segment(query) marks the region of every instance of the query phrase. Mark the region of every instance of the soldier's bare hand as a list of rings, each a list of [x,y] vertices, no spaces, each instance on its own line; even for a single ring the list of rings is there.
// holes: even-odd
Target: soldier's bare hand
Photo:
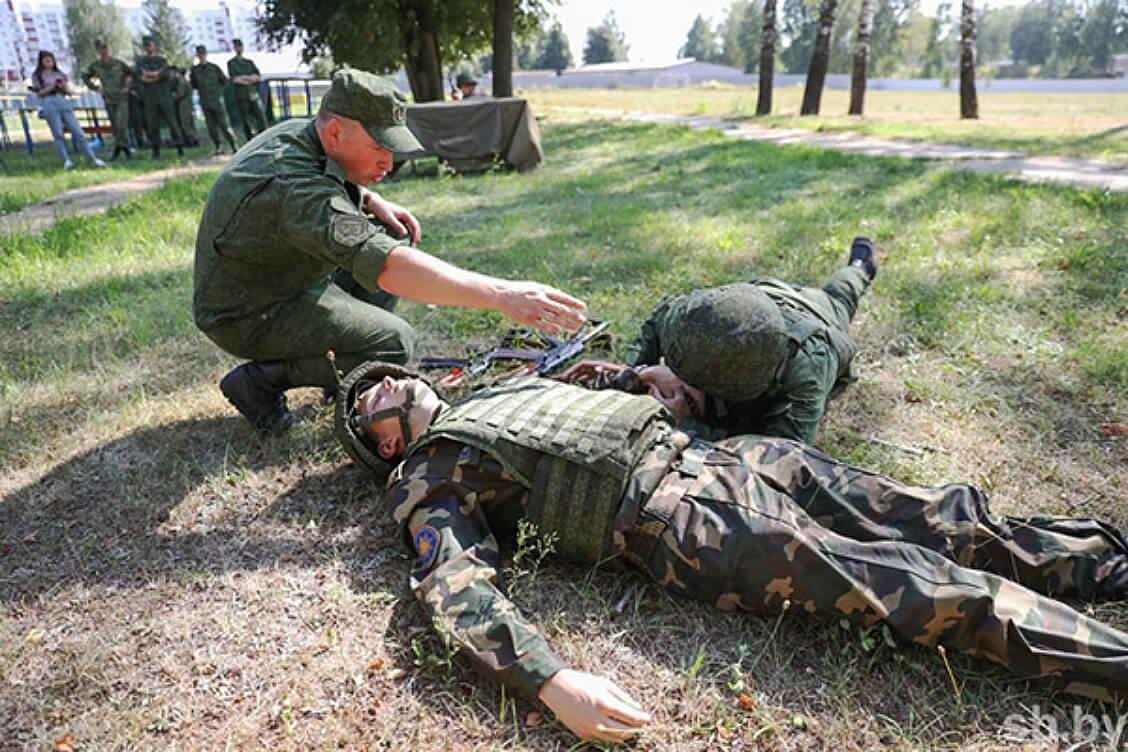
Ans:
[[[498,309],[511,319],[549,334],[574,330],[586,320],[583,311],[587,308],[584,302],[550,286],[532,282],[521,282],[505,281],[498,293],[500,298]]]
[[[366,191],[364,205],[365,209],[375,217],[388,226],[400,237],[410,237],[412,242],[418,243],[421,237],[421,225],[409,210],[370,191]]]
[[[586,360],[572,366],[562,374],[561,379],[567,383],[592,384],[602,382],[606,377],[616,375],[625,370],[628,366],[605,361],[591,360]]]
[[[539,697],[552,711],[561,722],[582,739],[606,742],[624,742],[640,732],[651,718],[633,698],[607,678],[569,669],[563,669],[551,677],[540,690]]]

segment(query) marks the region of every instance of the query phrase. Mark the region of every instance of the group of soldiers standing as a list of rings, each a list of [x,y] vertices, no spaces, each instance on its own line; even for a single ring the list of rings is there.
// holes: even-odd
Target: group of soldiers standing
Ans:
[[[110,120],[114,145],[110,161],[122,155],[131,159],[135,148],[151,147],[153,158],[160,158],[162,122],[167,126],[171,143],[181,155],[185,146],[197,146],[199,142],[192,105],[192,89],[197,91],[209,135],[217,155],[223,153],[223,142],[233,154],[237,147],[224,104],[224,90],[230,81],[246,141],[265,129],[266,122],[258,91],[261,74],[254,62],[244,57],[241,39],[232,40],[236,56],[228,61],[226,74],[216,64],[208,62],[206,46],[196,45],[197,62],[188,70],[170,65],[165,57],[158,53],[153,36],[143,36],[142,43],[144,52],[132,66],[112,56],[106,42],[99,40],[96,44],[98,56],[84,71],[83,81],[101,94]]]

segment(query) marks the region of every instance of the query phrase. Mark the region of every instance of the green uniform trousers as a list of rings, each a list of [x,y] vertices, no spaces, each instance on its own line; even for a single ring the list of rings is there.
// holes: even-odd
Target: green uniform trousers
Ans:
[[[222,104],[218,104],[213,107],[204,106],[202,107],[209,136],[216,149],[222,148],[222,139],[226,139],[233,153],[236,149],[234,135],[228,123],[227,116]]]
[[[178,120],[183,135],[187,143],[194,143],[199,141],[192,104],[190,95],[178,101],[176,105]]]
[[[219,347],[236,356],[258,361],[282,361],[290,385],[335,388],[338,381],[327,357],[328,350],[334,353],[337,371],[347,373],[367,360],[375,360],[403,364],[409,360],[414,348],[414,334],[410,325],[391,312],[399,298],[386,293],[368,294],[378,305],[354,297],[328,277],[324,282],[290,299],[274,305],[272,309],[256,317],[234,321],[218,329],[206,333]]]
[[[641,511],[628,538],[626,556],[671,590],[728,609],[778,613],[788,600],[792,610],[844,618],[868,626],[884,621],[899,640],[930,646],[942,645],[995,661],[1024,676],[1050,676],[1067,691],[1108,700],[1111,694],[1128,695],[1128,635],[1041,594],[1124,597],[1127,544],[1115,529],[1092,520],[992,517],[982,494],[970,486],[914,487],[840,463],[796,441],[736,436],[711,446],[699,441],[698,461],[683,456],[682,469],[667,476]]]
[[[262,109],[257,93],[239,93],[240,86],[236,85],[235,101],[243,126],[245,136],[248,141],[255,135],[265,130],[266,124]],[[252,88],[245,85],[241,88]],[[258,85],[252,85],[256,90]]]
[[[183,145],[184,139],[178,121],[178,117],[170,93],[166,92],[160,95],[143,96],[145,113],[145,119],[148,131],[148,138],[150,146],[157,148],[161,143],[160,132],[161,120],[168,124],[173,145]]]
[[[129,121],[130,105],[127,97],[115,100],[104,100],[106,109],[110,122],[114,148],[128,149],[130,144],[129,135]]]

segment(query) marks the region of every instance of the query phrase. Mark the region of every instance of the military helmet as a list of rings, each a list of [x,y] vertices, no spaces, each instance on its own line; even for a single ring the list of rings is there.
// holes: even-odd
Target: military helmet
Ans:
[[[734,402],[752,399],[763,393],[774,383],[789,355],[789,347],[786,324],[778,307],[762,290],[750,283],[738,283],[695,291],[667,301],[663,305],[666,309],[657,322],[659,344],[667,365],[684,381],[710,395]]]
[[[357,408],[360,396],[386,376],[397,378],[420,378],[418,374],[400,365],[377,361],[366,361],[349,372],[341,381],[337,390],[334,423],[334,433],[351,459],[360,466],[370,471],[379,483],[383,483],[396,464],[380,457],[375,443],[363,429],[364,424],[373,420],[373,416],[362,416]]]

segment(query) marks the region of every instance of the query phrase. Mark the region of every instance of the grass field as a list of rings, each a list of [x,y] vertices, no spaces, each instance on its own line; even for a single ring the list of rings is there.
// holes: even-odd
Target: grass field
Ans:
[[[506,695],[446,650],[407,591],[407,555],[369,480],[346,461],[330,435],[331,415],[315,390],[297,390],[290,401],[309,421],[286,436],[258,438],[224,401],[214,384],[235,362],[194,330],[189,311],[193,235],[211,175],[182,179],[95,219],[63,220],[43,235],[0,238],[0,605],[0,748],[50,751],[58,739],[84,750],[416,750],[573,749],[576,741],[531,702]],[[1128,423],[1128,197],[1017,183],[905,161],[750,143],[685,128],[549,118],[542,125],[548,162],[539,174],[396,178],[382,192],[417,211],[424,224],[423,246],[466,268],[550,282],[580,296],[624,338],[661,295],[766,274],[815,285],[844,261],[851,237],[868,233],[880,245],[882,269],[855,322],[860,380],[833,404],[817,444],[833,455],[915,482],[973,481],[991,494],[996,512],[1097,515],[1128,527],[1128,439],[1103,432],[1102,424]],[[789,614],[779,620],[726,613],[678,600],[615,566],[592,571],[550,561],[518,599],[567,663],[613,676],[656,716],[639,750],[1005,748],[1004,719],[1034,706],[1068,721],[1076,701],[970,658],[934,652],[889,644],[882,635]],[[507,326],[494,314],[403,305],[403,314],[420,328],[422,353],[450,353],[461,341],[490,342]],[[1080,604],[1114,625],[1128,628],[1128,611],[1122,603]],[[1122,711],[1081,701],[1081,712],[1117,715]]]
[[[3,166],[0,170],[0,214],[13,212],[52,197],[67,190],[128,179],[135,174],[169,167],[213,154],[213,148],[209,145],[186,148],[184,157],[177,156],[175,148],[163,148],[161,160],[153,160],[148,149],[139,149],[131,160],[120,157],[105,168],[96,168],[84,157],[70,153],[76,169],[64,171],[48,135],[46,140],[38,140],[34,152],[30,154],[22,147],[0,152]],[[103,160],[107,159],[112,149],[96,152]]]
[[[520,93],[530,99],[539,114],[549,114],[558,107],[676,113],[728,118],[771,127],[800,128],[823,131],[847,131],[889,138],[1020,151],[1031,155],[1044,154],[1128,161],[1128,94],[1088,94],[994,93],[982,86],[979,91],[979,120],[960,120],[958,89],[947,93],[867,90],[865,117],[847,116],[849,91],[825,89],[818,116],[798,117],[803,90],[801,86],[781,87],[773,92],[773,115],[755,118],[757,88],[726,85],[703,85],[684,88],[579,90],[563,89],[536,89]]]

